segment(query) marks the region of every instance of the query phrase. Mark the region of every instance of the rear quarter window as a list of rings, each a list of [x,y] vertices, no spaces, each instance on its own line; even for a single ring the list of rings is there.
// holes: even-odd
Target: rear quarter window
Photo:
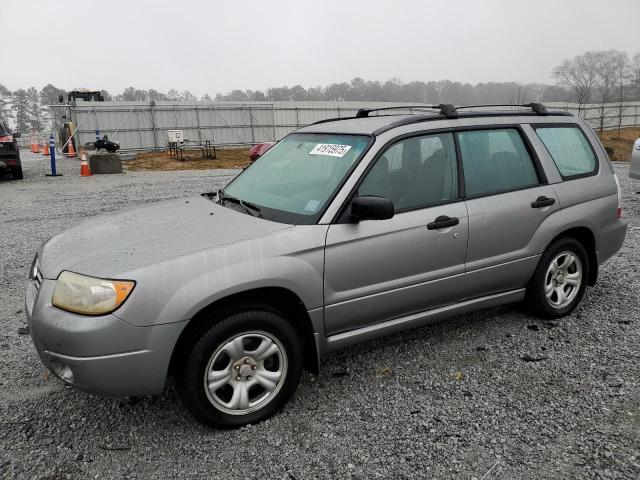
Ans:
[[[581,176],[589,175],[595,173],[597,169],[597,162],[595,154],[589,142],[580,128],[576,126],[550,126],[548,127],[539,127],[535,128],[536,133],[545,146],[557,167],[561,175],[564,179]]]

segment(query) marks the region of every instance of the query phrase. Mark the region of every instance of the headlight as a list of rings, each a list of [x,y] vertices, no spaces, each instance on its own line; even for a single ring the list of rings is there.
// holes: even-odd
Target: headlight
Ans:
[[[98,315],[112,312],[121,306],[131,293],[135,285],[134,281],[109,280],[86,276],[64,270],[59,276],[53,293],[52,302],[56,307],[76,313],[88,315]]]
[[[38,269],[37,265],[38,255],[36,254],[32,262],[28,277],[31,280],[35,280],[37,277]]]

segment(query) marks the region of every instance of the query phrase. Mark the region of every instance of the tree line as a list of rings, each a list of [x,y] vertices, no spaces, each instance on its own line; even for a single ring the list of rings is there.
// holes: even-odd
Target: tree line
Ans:
[[[199,98],[187,90],[180,91],[172,89],[165,93],[152,89],[147,90],[130,87],[115,95],[103,90],[104,100],[133,101],[182,101],[189,102],[244,101],[384,101],[397,102],[471,104],[516,104],[532,102],[568,102],[578,104],[579,108],[585,104],[596,103],[600,104],[633,100],[640,100],[640,52],[632,56],[627,53],[616,50],[590,51],[565,60],[552,70],[553,85],[535,83],[523,84],[515,82],[491,82],[472,84],[448,80],[403,82],[396,78],[382,82],[355,78],[349,82],[334,83],[324,87],[319,86],[306,88],[300,85],[272,87],[265,90],[235,90],[225,93],[217,93],[214,98],[207,94]],[[49,84],[39,91],[33,87],[11,91],[0,83],[0,121],[13,123],[18,131],[41,130],[51,125],[54,119],[54,111],[50,106],[58,103],[58,97],[65,94],[64,90]]]

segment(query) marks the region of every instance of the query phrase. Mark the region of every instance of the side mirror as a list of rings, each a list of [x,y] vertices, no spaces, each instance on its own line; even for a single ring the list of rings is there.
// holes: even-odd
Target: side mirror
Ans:
[[[390,199],[385,197],[367,196],[361,196],[353,199],[351,206],[351,218],[356,221],[367,220],[383,220],[392,218],[395,213],[394,205]]]
[[[21,137],[21,133],[19,132],[15,132],[14,134],[13,132],[13,137],[17,139]]]

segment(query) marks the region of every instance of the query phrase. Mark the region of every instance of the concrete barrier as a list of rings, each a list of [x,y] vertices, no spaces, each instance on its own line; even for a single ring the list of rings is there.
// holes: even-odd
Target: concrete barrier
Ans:
[[[92,174],[111,174],[122,173],[122,161],[120,157],[117,153],[99,152],[87,152],[89,166]]]

